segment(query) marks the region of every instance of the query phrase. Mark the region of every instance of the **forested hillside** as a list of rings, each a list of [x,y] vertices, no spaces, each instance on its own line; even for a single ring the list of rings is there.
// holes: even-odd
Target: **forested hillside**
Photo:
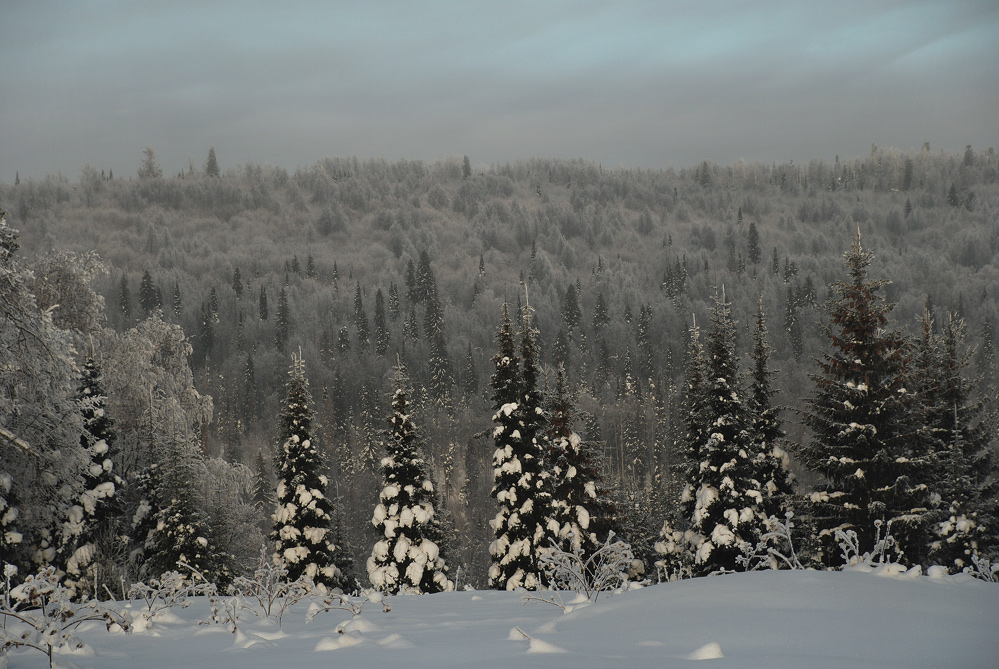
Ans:
[[[730,303],[734,351],[748,374],[761,304],[769,337],[773,390],[789,437],[792,466],[806,490],[820,479],[796,458],[810,434],[797,413],[815,392],[816,361],[828,352],[826,303],[831,283],[845,278],[843,258],[860,231],[872,278],[886,278],[891,324],[918,338],[925,307],[939,333],[949,311],[966,322],[970,377],[979,377],[975,396],[993,403],[997,376],[992,329],[999,325],[999,154],[969,146],[964,156],[874,148],[865,158],[780,165],[703,163],[686,169],[610,169],[580,160],[536,160],[484,167],[462,158],[434,163],[335,158],[294,171],[259,165],[226,166],[224,154],[165,178],[150,149],[133,176],[86,166],[76,182],[59,176],[0,185],[0,207],[20,234],[17,258],[34,273],[23,281],[75,343],[62,375],[91,355],[106,376],[107,412],[118,423],[113,471],[122,478],[129,515],[142,505],[141,485],[166,447],[204,484],[195,505],[214,510],[211,523],[241,566],[251,563],[271,522],[279,417],[292,355],[301,351],[317,414],[311,435],[329,464],[328,495],[334,499],[339,541],[361,565],[377,539],[370,517],[379,500],[381,465],[396,363],[404,365],[413,388],[408,401],[427,451],[452,579],[485,586],[491,537],[493,374],[505,302],[516,324],[526,312],[538,333],[539,391],[553,395],[560,366],[574,407],[568,422],[593,447],[623,532],[652,571],[652,549],[666,515],[679,506],[681,464],[689,421],[683,410],[692,324],[707,329],[719,294]],[[58,276],[84,277],[71,292]],[[193,347],[185,360],[183,338]]]

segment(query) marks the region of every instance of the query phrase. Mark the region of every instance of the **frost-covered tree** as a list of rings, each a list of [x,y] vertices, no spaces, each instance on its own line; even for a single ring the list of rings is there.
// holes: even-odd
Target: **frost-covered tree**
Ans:
[[[387,454],[381,461],[383,487],[371,521],[379,537],[367,562],[368,579],[375,588],[388,594],[422,594],[453,590],[453,583],[447,577],[448,568],[441,556],[440,547],[433,539],[433,527],[440,522],[434,507],[434,486],[421,453],[420,436],[409,414],[408,381],[400,366],[396,371],[395,388],[385,447]]]
[[[985,410],[984,400],[975,398],[973,381],[965,377],[972,356],[965,346],[965,326],[962,320],[949,313],[939,335],[935,334],[931,314],[924,309],[922,329],[915,356],[921,430],[928,440],[931,454],[928,484],[931,490],[931,509],[928,516],[930,534],[929,561],[959,571],[969,564],[973,552],[994,558],[999,547],[999,481],[994,477],[995,459],[992,448],[995,438],[995,425]]]
[[[868,267],[874,255],[863,250],[859,231],[849,251],[844,254],[849,280],[833,282],[827,310],[831,323],[824,329],[832,347],[819,363],[819,372],[811,376],[816,385],[815,396],[808,401],[803,420],[813,433],[800,452],[804,463],[824,478],[810,497],[822,552],[818,557],[824,564],[833,565],[840,560],[834,536],[835,529],[856,531],[861,546],[873,547],[876,520],[892,521],[892,532],[909,558],[919,561],[926,548],[925,521],[928,493],[924,480],[927,462],[924,444],[913,425],[913,390],[907,368],[909,353],[906,339],[900,332],[888,327],[888,315],[892,308],[879,291],[888,281],[868,279]]]
[[[234,577],[231,568],[234,558],[219,549],[213,539],[207,516],[197,498],[199,482],[198,467],[202,456],[197,444],[181,434],[163,435],[161,446],[161,460],[151,466],[145,491],[147,495],[146,506],[150,517],[143,543],[141,576],[149,578],[171,571],[187,572],[188,567],[198,570],[209,582],[224,586]]]
[[[270,538],[274,546],[273,560],[277,563],[285,563],[290,581],[304,574],[313,579],[317,585],[329,589],[340,587],[340,573],[334,563],[334,554],[337,548],[331,540],[333,505],[326,495],[329,479],[322,473],[325,469],[320,453],[312,441],[312,424],[315,414],[312,408],[312,399],[303,361],[300,355],[293,355],[286,396],[279,419],[281,444],[276,458],[277,490],[277,509],[273,517],[274,523]]]
[[[683,474],[684,487],[681,497],[680,517],[675,527],[668,522],[656,550],[664,557],[662,566],[670,575],[689,570],[694,576],[736,570],[743,543],[755,546],[763,532],[766,518],[763,498],[766,492],[759,468],[761,440],[757,433],[750,401],[743,390],[735,347],[735,323],[731,316],[731,306],[723,294],[716,295],[711,317],[711,329],[704,352],[700,350],[696,326],[692,331],[686,402],[687,417],[686,464]]]
[[[548,402],[548,425],[549,459],[552,482],[552,498],[553,516],[558,525],[558,545],[561,550],[569,552],[578,551],[585,561],[603,545],[610,529],[613,511],[608,490],[604,487],[600,471],[598,455],[592,445],[572,429],[576,414],[567,388],[563,370],[557,372],[554,392]]]
[[[114,422],[106,410],[107,399],[104,387],[101,368],[93,358],[88,356],[84,364],[78,399],[84,423],[79,445],[88,455],[89,463],[83,474],[82,516],[79,520],[82,529],[65,552],[65,570],[76,588],[91,593],[98,589],[100,584],[109,580],[110,573],[105,560],[111,559],[115,544],[118,540],[118,521],[123,508],[118,500],[123,481],[114,473],[112,449],[115,441]]]
[[[503,321],[497,336],[499,350],[493,360],[496,368],[492,381],[494,406],[494,485],[491,493],[501,508],[491,522],[495,538],[490,547],[492,562],[489,571],[489,587],[511,590],[521,588],[534,589],[540,587],[539,555],[547,551],[558,529],[551,515],[551,496],[545,464],[545,421],[540,394],[537,385],[537,362],[536,337],[530,323],[529,315],[525,317],[521,346],[521,356],[517,356],[508,306],[504,304]]]
[[[374,318],[375,338],[375,352],[379,355],[383,355],[387,352],[390,341],[390,336],[387,324],[386,317],[385,302],[382,290],[379,288],[376,293],[375,300]]]
[[[43,291],[34,267],[21,264],[15,256],[19,246],[17,232],[7,226],[5,216],[0,212],[0,401],[0,544],[5,560],[30,572],[35,565],[55,564],[75,542],[82,528],[85,491],[83,477],[89,465],[89,455],[79,447],[84,424],[75,393],[79,374],[75,359],[74,339],[79,335],[68,329],[74,319],[62,315],[76,308],[68,301],[57,309],[60,293],[57,286],[52,294]],[[67,257],[66,271],[75,273],[73,257]]]
[[[756,323],[753,338],[753,346],[750,356],[752,362],[749,403],[752,414],[754,427],[759,443],[755,453],[756,478],[760,483],[762,496],[761,509],[764,517],[775,516],[779,519],[784,517],[794,493],[794,477],[789,468],[789,458],[786,451],[787,440],[779,414],[779,408],[772,403],[776,392],[770,380],[776,372],[768,368],[772,350],[769,345],[765,314],[761,298],[757,304]]]

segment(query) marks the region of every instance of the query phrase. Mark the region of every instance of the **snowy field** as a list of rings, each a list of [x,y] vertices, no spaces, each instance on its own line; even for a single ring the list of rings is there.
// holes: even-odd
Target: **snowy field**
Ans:
[[[133,635],[108,634],[100,624],[89,623],[79,635],[90,648],[56,656],[58,666],[110,669],[167,667],[229,669],[312,667],[675,667],[702,660],[719,667],[961,667],[999,667],[999,586],[964,577],[888,576],[856,572],[764,571],[688,580],[601,597],[597,603],[569,605],[567,613],[549,603],[522,603],[522,594],[490,591],[385,598],[389,613],[370,601],[356,618],[343,611],[320,613],[312,623],[306,624],[307,603],[299,603],[284,616],[283,630],[244,611],[237,634],[219,625],[197,625],[210,614],[207,600],[197,597],[188,609],[170,608],[144,629],[141,621]],[[20,650],[9,655],[10,669],[47,667],[47,659],[37,651]],[[138,622],[141,608],[137,601],[130,610]]]

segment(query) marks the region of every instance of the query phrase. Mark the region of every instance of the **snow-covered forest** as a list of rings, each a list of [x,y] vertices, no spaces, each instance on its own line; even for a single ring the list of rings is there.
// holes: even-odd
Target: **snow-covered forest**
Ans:
[[[577,556],[581,581],[617,589],[770,566],[837,570],[868,553],[942,577],[968,570],[988,578],[999,555],[997,380],[993,333],[999,312],[999,155],[991,148],[954,155],[873,148],[867,157],[833,163],[701,165],[685,170],[612,170],[581,161],[535,161],[476,167],[467,157],[432,164],[334,158],[294,172],[252,164],[223,169],[224,155],[165,177],[152,148],[144,151],[133,178],[87,165],[75,182],[59,176],[0,185],[0,552],[14,585],[50,566],[71,599],[125,600],[134,586],[175,571],[199,574],[224,593],[266,562],[322,593],[432,593],[473,588],[541,590],[559,582],[556,561]],[[617,540],[613,570],[588,560]]]

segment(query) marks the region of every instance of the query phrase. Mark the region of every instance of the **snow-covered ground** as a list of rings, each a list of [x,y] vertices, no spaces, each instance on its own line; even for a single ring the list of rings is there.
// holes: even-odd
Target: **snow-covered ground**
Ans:
[[[198,597],[188,609],[172,608],[146,628],[130,635],[106,633],[102,624],[89,623],[79,635],[90,648],[57,656],[58,665],[107,669],[144,667],[236,669],[332,666],[347,667],[676,667],[702,659],[718,667],[991,667],[999,667],[999,586],[964,577],[886,576],[860,572],[763,571],[681,581],[601,597],[597,603],[570,606],[568,612],[544,603],[522,603],[522,594],[482,591],[385,598],[391,611],[369,602],[355,619],[343,611],[319,614],[311,624],[306,624],[307,603],[300,603],[284,616],[283,628],[245,612],[235,635],[220,625],[197,625],[210,614],[207,600]],[[35,650],[11,653],[10,668],[47,666],[47,659]],[[137,601],[130,610],[137,619],[140,605]]]

